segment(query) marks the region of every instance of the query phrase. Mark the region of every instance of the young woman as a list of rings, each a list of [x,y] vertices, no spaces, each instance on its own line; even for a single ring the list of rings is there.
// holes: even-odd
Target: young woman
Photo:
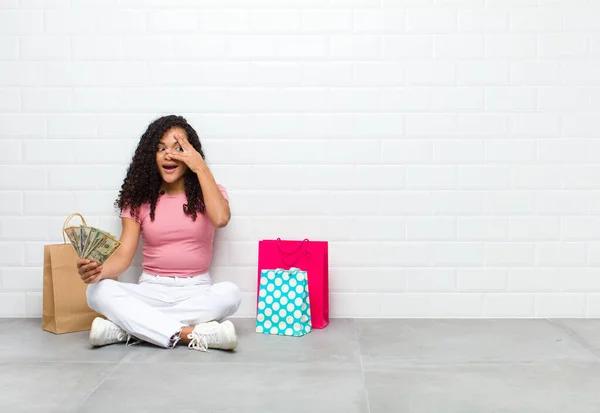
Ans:
[[[91,345],[98,346],[128,341],[131,337],[171,349],[179,342],[187,344],[190,348],[205,351],[209,348],[232,350],[237,346],[237,334],[231,321],[218,322],[237,312],[241,301],[241,294],[237,286],[229,282],[213,284],[209,273],[215,229],[225,227],[231,218],[228,197],[225,187],[217,184],[205,162],[201,144],[196,132],[183,117],[171,115],[159,118],[150,124],[141,138],[128,170],[115,205],[121,211],[122,233],[120,238],[121,246],[109,260],[102,265],[83,259],[77,260],[78,271],[83,281],[88,284],[87,297],[89,306],[108,319],[96,318],[92,324],[89,339]],[[138,245],[141,234],[143,242],[143,271],[137,284],[119,282],[115,279],[130,266]]]

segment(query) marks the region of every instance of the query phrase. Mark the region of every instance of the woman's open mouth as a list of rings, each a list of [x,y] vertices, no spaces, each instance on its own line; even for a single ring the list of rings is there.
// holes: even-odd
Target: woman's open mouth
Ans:
[[[172,173],[177,169],[178,165],[163,165],[163,169],[164,169],[166,173]]]

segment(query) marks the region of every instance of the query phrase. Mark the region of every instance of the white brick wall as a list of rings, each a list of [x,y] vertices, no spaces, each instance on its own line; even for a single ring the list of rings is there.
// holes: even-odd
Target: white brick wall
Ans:
[[[600,300],[600,8],[594,0],[132,0],[4,0],[0,2],[0,237],[0,317],[41,316],[43,244],[60,242],[62,221],[72,211],[81,211],[90,223],[118,233],[120,224],[111,206],[138,138],[151,120],[165,113],[183,113],[199,131],[216,178],[230,190],[233,213],[232,224],[218,235],[213,272],[216,279],[238,282],[246,298],[239,315],[252,317],[259,238],[329,239],[332,317],[600,317]],[[141,261],[139,251],[133,267],[123,278],[134,281]]]

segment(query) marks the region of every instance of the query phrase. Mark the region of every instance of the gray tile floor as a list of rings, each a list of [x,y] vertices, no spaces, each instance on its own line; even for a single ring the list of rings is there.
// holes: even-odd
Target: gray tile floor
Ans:
[[[144,344],[134,346],[114,345],[96,349],[88,348],[86,332],[58,336],[42,331],[40,320],[0,320],[0,413],[32,412],[111,412],[313,412],[420,412],[527,412],[600,412],[600,320],[358,320],[334,319],[326,330],[316,330],[301,339],[255,334],[252,319],[235,319],[241,344],[235,352],[195,352],[182,347],[169,351]]]

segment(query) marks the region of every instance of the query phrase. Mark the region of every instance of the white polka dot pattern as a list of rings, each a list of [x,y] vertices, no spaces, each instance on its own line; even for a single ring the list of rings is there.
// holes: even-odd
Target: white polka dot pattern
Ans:
[[[295,268],[289,270],[277,269],[262,270],[261,275],[258,298],[256,325],[256,333],[290,336],[301,336],[311,332],[312,326],[310,315],[309,294],[307,272]]]

